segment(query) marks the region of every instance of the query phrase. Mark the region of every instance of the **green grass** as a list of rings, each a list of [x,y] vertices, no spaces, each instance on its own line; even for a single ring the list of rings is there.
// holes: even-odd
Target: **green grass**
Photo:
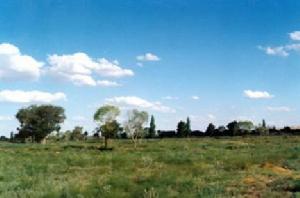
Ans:
[[[250,137],[248,138],[227,138],[215,139],[211,138],[191,139],[178,139],[144,140],[135,151],[132,144],[129,140],[114,140],[109,143],[114,147],[114,151],[99,151],[95,149],[101,143],[56,143],[44,145],[30,144],[20,144],[0,143],[0,197],[10,198],[19,197],[113,197],[143,197],[147,198],[162,197],[259,197],[300,197],[300,137]]]

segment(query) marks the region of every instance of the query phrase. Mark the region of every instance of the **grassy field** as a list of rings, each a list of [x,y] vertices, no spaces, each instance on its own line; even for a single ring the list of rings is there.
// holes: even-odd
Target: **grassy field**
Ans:
[[[290,197],[300,197],[300,171],[300,137],[251,137],[253,138],[191,139],[180,139],[144,140],[136,151],[131,142],[126,140],[114,140],[110,143],[114,146],[114,151],[99,151],[94,148],[100,143],[60,143],[43,145],[29,144],[20,144],[0,143],[0,197],[10,198],[19,197],[124,197],[143,197],[147,198],[162,197]]]

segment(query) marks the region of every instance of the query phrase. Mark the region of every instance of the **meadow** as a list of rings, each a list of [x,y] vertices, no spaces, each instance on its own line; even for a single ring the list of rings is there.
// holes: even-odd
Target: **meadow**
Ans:
[[[0,197],[10,198],[19,197],[114,197],[142,197],[146,198],[165,197],[300,197],[300,137],[294,136],[263,137],[201,138],[161,139],[143,140],[135,150],[131,141],[127,140],[110,140],[110,144],[114,149],[110,151],[101,151],[97,149],[102,142],[77,142],[37,144],[26,144],[0,143]]]

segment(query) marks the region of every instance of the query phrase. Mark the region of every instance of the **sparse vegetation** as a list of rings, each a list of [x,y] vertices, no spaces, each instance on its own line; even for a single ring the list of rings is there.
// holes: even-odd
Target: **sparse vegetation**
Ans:
[[[51,143],[46,145],[34,144],[22,144],[0,143],[0,197],[126,197],[244,197],[288,197],[299,196],[300,160],[300,137],[294,136],[288,136],[284,138],[280,136],[261,136],[257,137],[207,138],[145,140],[135,150],[129,140],[112,140],[111,144],[115,149],[110,152],[101,152],[97,149],[99,144],[96,140],[85,142]]]

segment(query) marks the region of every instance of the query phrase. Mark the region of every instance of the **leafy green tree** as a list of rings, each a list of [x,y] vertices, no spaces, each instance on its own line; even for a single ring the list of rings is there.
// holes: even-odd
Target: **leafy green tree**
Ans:
[[[229,135],[233,136],[238,135],[239,131],[238,121],[237,123],[237,121],[233,121],[233,122],[228,123],[227,127],[229,132]]]
[[[215,135],[214,134],[216,128],[214,124],[213,123],[209,123],[209,124],[205,132],[206,135],[209,136]]]
[[[132,140],[134,144],[134,148],[136,148],[138,141],[139,138],[140,140],[143,136],[144,131],[144,127],[143,127],[148,121],[148,113],[145,111],[139,111],[136,109],[134,109],[128,112],[128,119],[125,124],[125,130],[129,137],[131,137]]]
[[[250,121],[239,121],[238,124],[238,128],[243,134],[241,135],[246,134],[247,134],[251,133],[251,132],[254,128],[254,124]]]
[[[155,120],[154,116],[152,114],[150,121],[149,136],[150,138],[154,138],[156,133],[156,129]]]
[[[72,131],[68,130],[64,132],[63,132],[61,136],[61,140],[64,141],[70,141],[71,139]]]
[[[83,127],[77,126],[75,127],[74,127],[73,131],[72,131],[70,139],[74,141],[79,141],[84,139],[83,131]]]
[[[269,135],[269,130],[267,126],[266,127],[266,123],[264,119],[263,118],[261,125],[256,128],[256,130],[259,134],[260,135]]]
[[[106,124],[105,124],[100,127],[101,133],[105,138],[105,146],[103,147],[107,148],[108,143],[108,139],[111,138],[115,137],[118,131],[119,131],[120,125],[116,120],[114,120],[110,122],[106,122]]]
[[[266,123],[264,119],[262,121],[262,127],[267,128],[266,125]]]
[[[177,133],[178,137],[187,137],[188,133],[187,130],[187,126],[185,122],[183,121],[179,121],[177,125]]]
[[[190,134],[191,132],[191,122],[189,117],[187,117],[186,126],[187,134]]]
[[[99,124],[99,128],[101,132],[101,134],[104,138],[104,148],[107,149],[108,143],[108,139],[114,136],[115,136],[118,131],[119,127],[119,125],[116,120],[120,113],[120,111],[118,107],[110,105],[105,105],[97,109],[97,110],[94,115],[94,120]]]
[[[18,137],[24,140],[29,137],[31,137],[33,141],[40,143],[45,139],[47,135],[54,131],[59,131],[61,127],[60,128],[60,124],[64,121],[66,117],[64,113],[64,109],[61,107],[50,105],[33,105],[19,110],[16,115],[17,120],[20,122],[20,126],[18,129],[19,132]]]

